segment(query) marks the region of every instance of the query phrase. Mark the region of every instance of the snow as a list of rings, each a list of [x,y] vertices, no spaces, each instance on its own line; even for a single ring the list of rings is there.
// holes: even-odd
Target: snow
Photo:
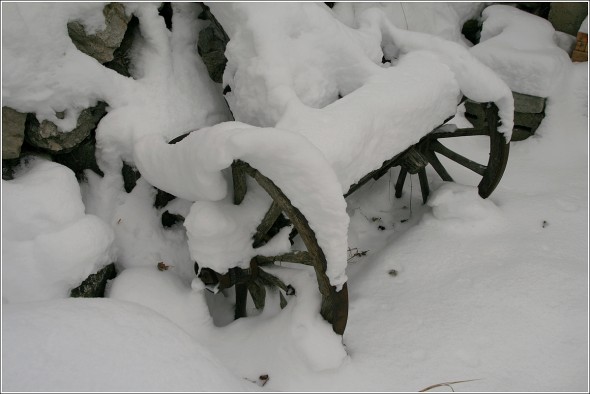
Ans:
[[[437,55],[438,60],[450,68],[463,94],[467,97],[478,102],[494,102],[499,110],[500,123],[498,130],[509,141],[511,136],[513,125],[514,102],[510,89],[494,72],[476,59],[463,47],[456,43],[417,32],[412,32],[400,29],[389,23],[383,14],[374,9],[370,9],[361,16],[361,26],[372,31],[372,34],[383,35],[383,41],[393,43],[402,53],[406,53],[419,50],[427,50]]]
[[[375,8],[382,10],[389,21],[397,27],[407,30],[427,33],[468,46],[472,45],[461,33],[462,26],[468,19],[477,18],[485,4],[472,2],[383,2],[379,3],[367,2],[337,2],[333,8],[334,15],[342,22],[351,27],[359,28],[359,17],[366,9]]]
[[[41,159],[34,159],[19,171],[18,178],[12,181],[2,181],[2,227],[11,231],[3,233],[2,252],[2,292],[3,302],[16,303],[63,298],[68,297],[71,289],[78,286],[87,276],[113,261],[114,255],[112,248],[114,237],[113,230],[96,216],[85,214],[78,183],[73,172],[67,167]]]
[[[430,167],[427,171],[432,197],[422,206],[417,177],[408,175],[401,199],[392,196],[398,168],[343,200],[344,182],[316,135],[278,128],[276,123],[296,125],[312,114],[352,120],[390,104],[360,98],[364,88],[376,95],[375,81],[392,78],[413,65],[418,76],[438,72],[428,80],[453,89],[437,110],[442,117],[459,88],[498,101],[506,91],[495,75],[463,56],[465,48],[393,27],[400,19],[393,3],[356,13],[348,27],[335,22],[332,11],[320,4],[268,5],[278,19],[267,21],[264,4],[212,4],[212,12],[230,26],[230,64],[223,83],[232,82],[233,106],[244,109],[239,123],[229,121],[220,86],[210,82],[193,46],[203,22],[196,19],[199,5],[174,3],[174,31],[167,31],[154,3],[126,5],[139,18],[142,31],[134,55],[133,78],[124,78],[74,50],[64,28],[66,20],[79,17],[88,28],[100,29],[98,4],[3,3],[3,104],[51,118],[65,108],[64,129],[77,110],[103,99],[110,106],[97,131],[103,178],[87,170],[80,186],[69,169],[41,158],[30,158],[11,181],[2,181],[2,390],[8,391],[416,391],[438,383],[469,380],[451,385],[454,391],[588,391],[588,63],[553,62],[553,58],[519,50],[517,55],[491,57],[529,71],[528,92],[547,93],[546,117],[532,138],[512,144],[507,170],[495,193],[486,201],[477,197],[477,177],[467,171],[452,173],[457,183],[442,182]],[[215,261],[216,268],[247,261],[253,252],[247,240],[270,200],[252,181],[244,205],[233,207],[227,168],[234,158],[243,158],[278,184],[322,234],[323,249],[350,253],[331,257],[331,281],[349,284],[349,324],[341,337],[318,315],[321,299],[312,267],[281,263],[266,270],[298,290],[281,310],[278,291],[268,290],[265,310],[258,312],[249,298],[246,317],[233,322],[233,288],[211,295],[194,276],[193,259]],[[476,47],[496,42],[494,50],[508,51],[520,42],[511,29],[521,26],[527,42],[538,42],[541,53],[558,53],[546,29],[513,9],[505,14],[509,26]],[[117,262],[118,276],[108,284],[105,299],[64,299],[91,272],[111,261]],[[452,28],[469,14],[471,5],[453,4],[458,16],[435,6],[414,25],[426,27],[440,9],[440,25]],[[465,156],[488,159],[486,138],[474,137],[448,142]],[[124,191],[120,168],[123,159],[143,172],[131,194]],[[162,209],[154,209],[155,185],[181,196]],[[185,225],[163,230],[159,219],[164,210],[186,216]],[[383,37],[397,58],[381,67],[380,43]],[[276,40],[250,36],[270,27],[277,30]],[[287,247],[286,229],[271,247],[275,253]],[[485,23],[492,26],[504,7],[493,5]],[[188,130],[197,130],[175,145],[165,143]],[[315,23],[324,24],[329,37],[322,44],[323,32],[310,29]],[[402,81],[392,96],[411,95]],[[349,57],[327,55],[330,44]],[[476,72],[469,76],[460,67],[467,62]],[[467,125],[460,110],[452,123]],[[288,56],[267,64],[277,51]],[[360,165],[366,161],[354,156],[344,158]],[[468,76],[488,81],[476,86]],[[168,270],[158,271],[157,262],[168,264]],[[358,111],[345,107],[357,99]],[[302,28],[292,21],[308,18]],[[550,89],[540,73],[553,80]]]
[[[11,360],[3,363],[3,389],[9,391],[162,391],[242,391],[247,389],[247,383],[234,376],[205,348],[197,343],[174,323],[148,308],[131,303],[105,299],[69,299],[50,302],[28,303],[20,306],[8,305],[3,307],[3,361]],[[32,373],[36,379],[29,379]]]
[[[517,9],[513,7],[502,5],[493,5],[485,9],[482,14],[483,22],[480,43],[471,48],[471,52],[480,60],[494,70],[508,85],[515,92],[544,97],[548,97],[553,90],[558,86],[556,82],[561,74],[566,70],[570,63],[568,54],[558,46],[555,36],[555,31],[550,22],[542,18]]]
[[[224,273],[233,266],[247,267],[251,258],[265,250],[254,251],[248,244],[256,228],[251,224],[261,220],[271,203],[252,210],[253,205],[248,203],[243,207],[232,207],[230,202],[210,203],[226,198],[228,189],[227,182],[221,171],[230,166],[234,159],[242,159],[274,182],[306,218],[325,254],[328,264],[326,273],[332,285],[339,287],[346,282],[346,237],[349,219],[346,213],[342,189],[333,171],[320,151],[301,135],[280,129],[247,127],[238,122],[225,122],[218,125],[193,132],[180,142],[170,145],[158,136],[147,136],[137,143],[134,156],[137,166],[151,184],[188,200],[195,201],[185,222],[192,258],[204,267],[209,267]],[[267,245],[277,251],[289,246],[287,240],[283,239],[278,245]]]
[[[582,23],[579,29],[579,33],[580,32],[588,34],[588,17],[586,17]]]
[[[298,105],[291,105],[277,124],[277,128],[294,131],[303,135],[323,153],[338,177],[342,194],[346,193],[350,187],[370,172],[378,168],[395,154],[418,142],[424,135],[454,115],[460,95],[459,87],[448,67],[437,62],[435,57],[427,52],[414,52],[401,58],[395,67],[384,69],[374,75],[356,91],[321,109],[316,109]]]

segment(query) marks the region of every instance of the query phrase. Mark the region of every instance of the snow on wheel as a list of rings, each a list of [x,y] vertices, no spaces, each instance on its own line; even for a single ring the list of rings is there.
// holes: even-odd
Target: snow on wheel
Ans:
[[[346,327],[348,312],[348,294],[346,282],[339,291],[331,284],[326,272],[327,264],[325,255],[316,238],[315,234],[304,215],[291,202],[281,189],[259,171],[243,161],[235,161],[232,165],[232,172],[234,195],[234,204],[238,205],[242,203],[247,192],[246,176],[252,178],[271,197],[272,202],[252,238],[253,248],[258,249],[278,233],[280,229],[290,224],[295,228],[291,234],[300,236],[307,250],[303,251],[293,251],[276,255],[258,255],[252,258],[248,269],[232,268],[226,275],[221,275],[210,269],[199,269],[197,261],[195,269],[203,282],[207,285],[218,286],[218,289],[225,289],[235,285],[236,300],[235,305],[235,319],[246,316],[247,295],[249,293],[257,309],[261,309],[265,306],[266,294],[265,287],[278,287],[281,291],[281,308],[287,304],[282,292],[286,295],[293,295],[297,290],[285,283],[279,278],[265,271],[264,267],[279,262],[287,262],[312,266],[316,274],[319,290],[322,296],[321,314],[332,326],[335,333],[342,335]]]
[[[396,197],[401,197],[405,179],[408,173],[418,173],[423,200],[425,203],[429,194],[428,180],[425,167],[429,164],[443,181],[454,181],[451,171],[439,160],[439,154],[475,173],[480,178],[477,186],[479,195],[483,198],[489,197],[499,183],[506,167],[508,159],[510,144],[506,142],[506,137],[498,132],[497,128],[498,122],[497,108],[491,103],[479,104],[485,108],[487,122],[482,127],[457,129],[456,127],[441,127],[426,136],[403,158],[397,182],[395,187]],[[489,155],[486,164],[481,164],[462,155],[446,146],[441,140],[467,137],[486,136],[489,141]]]

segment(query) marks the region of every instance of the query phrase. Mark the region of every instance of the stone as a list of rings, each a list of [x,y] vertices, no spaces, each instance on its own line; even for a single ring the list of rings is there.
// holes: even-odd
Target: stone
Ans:
[[[131,76],[130,72],[131,66],[131,50],[136,34],[139,30],[139,19],[133,15],[127,26],[127,29],[120,45],[113,53],[113,60],[104,63],[104,66],[113,70],[124,76],[129,77]]]
[[[106,287],[108,280],[114,279],[117,274],[115,264],[111,263],[98,271],[97,273],[89,275],[87,279],[83,281],[81,285],[71,290],[70,297],[77,298],[89,298],[104,297]]]
[[[79,179],[83,177],[83,170],[90,169],[100,176],[104,176],[104,174],[99,167],[96,160],[96,143],[95,134],[94,132],[75,148],[71,151],[63,154],[55,154],[53,158],[54,161],[71,169]]]
[[[549,22],[551,22],[555,30],[564,32],[571,35],[576,36],[583,21],[588,14],[588,2],[552,2],[551,5],[548,17]]]
[[[227,62],[225,55],[226,42],[223,35],[215,25],[212,25],[200,31],[197,47],[198,48],[198,52],[207,68],[210,78],[214,81],[218,83],[222,82],[223,75]]]
[[[154,203],[154,207],[158,209],[159,209],[167,205],[168,203],[176,198],[175,196],[169,193],[159,189],[157,189],[156,197]]]
[[[515,126],[519,126],[525,128],[527,128],[534,131],[538,128],[542,121],[544,117],[544,113],[532,113],[514,112],[514,122]]]
[[[197,46],[198,52],[207,68],[210,77],[214,82],[221,83],[223,78],[223,73],[227,63],[227,59],[225,53],[226,46],[229,41],[229,37],[219,22],[211,12],[208,6],[201,3],[203,11],[199,16],[200,19],[207,20],[211,23],[208,27],[200,31]]]
[[[141,176],[140,172],[135,168],[128,164],[123,161],[123,166],[121,171],[124,183],[124,188],[127,193],[129,193],[135,188],[137,181]]]
[[[103,12],[106,28],[93,34],[87,34],[84,26],[80,23],[76,21],[72,21],[67,24],[68,33],[74,44],[80,51],[96,59],[102,64],[113,60],[115,50],[120,46],[126,32],[131,16],[126,14],[124,5],[120,3],[109,3],[104,7]]]
[[[15,159],[19,157],[24,139],[25,131],[25,125],[27,114],[25,113],[21,113],[9,107],[2,107],[2,160],[11,159]]]
[[[174,226],[178,224],[182,224],[183,223],[185,219],[182,215],[171,213],[167,210],[162,213],[161,220],[162,226],[165,228],[169,228]]]
[[[96,106],[83,110],[80,114],[77,120],[77,125],[71,132],[63,132],[51,121],[45,120],[40,123],[33,114],[28,114],[25,130],[25,138],[28,143],[33,146],[52,153],[66,153],[74,149],[83,141],[90,136],[91,132],[94,131],[99,121],[106,113],[106,103],[100,101]]]
[[[546,98],[534,96],[513,92],[515,112],[530,113],[544,113]]]

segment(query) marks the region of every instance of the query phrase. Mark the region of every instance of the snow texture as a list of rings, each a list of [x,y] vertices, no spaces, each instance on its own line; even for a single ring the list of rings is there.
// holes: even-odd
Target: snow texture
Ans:
[[[226,196],[228,187],[221,171],[238,159],[246,161],[275,182],[308,219],[328,262],[327,273],[332,285],[339,287],[346,281],[346,231],[348,220],[341,195],[362,177],[411,145],[455,113],[461,91],[474,100],[496,102],[502,122],[499,129],[509,140],[512,128],[513,100],[509,88],[490,70],[475,59],[460,45],[420,33],[403,31],[390,24],[379,11],[372,9],[362,18],[363,38],[374,37],[373,43],[381,43],[381,31],[405,54],[394,67],[384,68],[376,66],[359,47],[349,43],[353,30],[342,25],[316,4],[262,5],[226,4],[218,14],[221,22],[231,27],[229,34],[237,48],[252,48],[252,52],[228,50],[228,69],[224,75],[234,75],[233,79],[223,81],[232,87],[228,100],[236,110],[236,117],[245,122],[258,117],[261,110],[275,116],[257,124],[276,123],[276,129],[256,127],[230,122],[195,132],[180,143],[168,146],[161,137],[145,138],[135,146],[134,162],[152,185],[191,201],[205,200],[218,201]],[[203,265],[223,273],[233,266],[247,267],[249,260],[257,253],[248,246],[255,220],[239,223],[239,215],[229,215],[229,204],[215,208],[216,204],[196,202],[186,222],[191,257]],[[314,83],[306,68],[299,67],[297,62],[307,63],[306,52],[293,50],[302,45],[319,57],[324,40],[320,40],[318,24],[326,21],[332,49],[320,64],[331,66],[333,80],[353,82],[350,86],[339,86],[338,91],[345,92],[360,84],[355,90],[340,100],[318,110],[299,99],[297,80],[305,76],[305,84]],[[252,94],[254,85],[267,90],[258,97],[268,97],[268,102],[240,96],[242,91]],[[287,23],[295,15],[314,15],[304,26]],[[360,60],[348,68],[332,66],[351,58]],[[226,249],[228,238],[236,248]],[[285,131],[295,131],[306,139]],[[292,57],[283,59],[286,50]],[[316,43],[319,47],[316,54],[313,50]],[[261,75],[260,70],[272,70]],[[264,68],[249,67],[256,64]],[[264,6],[265,13],[258,12]]]
[[[546,116],[533,137],[511,144],[511,156],[502,182],[489,200],[478,198],[471,171],[452,173],[457,184],[442,183],[431,168],[426,168],[432,193],[429,205],[422,205],[415,177],[408,176],[401,200],[392,196],[397,169],[342,201],[343,183],[318,139],[275,127],[277,123],[304,122],[293,114],[326,114],[381,78],[393,78],[411,64],[422,76],[427,69],[443,73],[432,81],[463,90],[462,71],[440,52],[469,59],[441,41],[397,30],[388,25],[445,35],[469,14],[469,5],[449,4],[447,8],[464,8],[455,16],[443,6],[421,4],[431,12],[411,12],[418,4],[404,4],[408,26],[401,26],[397,2],[353,14],[343,14],[366,5],[338,4],[334,13],[322,4],[211,4],[232,39],[227,51],[230,62],[223,83],[231,83],[236,114],[254,127],[232,122],[217,124],[229,118],[219,85],[211,83],[194,47],[198,31],[206,24],[196,18],[199,5],[174,3],[173,32],[168,31],[154,4],[126,4],[142,25],[133,54],[132,78],[124,78],[77,51],[67,36],[66,21],[78,19],[91,31],[102,27],[102,6],[97,3],[2,3],[2,104],[55,121],[65,130],[74,123],[78,111],[102,99],[109,103],[109,112],[97,129],[103,178],[89,171],[79,188],[71,171],[38,158],[16,173],[15,181],[2,181],[2,391],[417,391],[440,382],[477,379],[451,386],[454,391],[588,391],[588,63],[561,62],[545,24],[512,8],[490,6],[485,23],[502,31],[478,45],[491,51],[485,55],[515,71],[528,70],[525,93],[548,93]],[[318,313],[321,300],[312,268],[281,264],[267,269],[298,291],[281,311],[278,291],[267,290],[266,308],[259,312],[248,298],[248,317],[234,321],[232,290],[209,294],[195,277],[187,233],[182,225],[163,230],[159,219],[164,208],[187,217],[192,242],[211,243],[211,252],[223,266],[223,247],[237,260],[252,253],[243,240],[270,201],[251,181],[244,207],[233,207],[227,185],[232,158],[243,157],[272,178],[288,183],[280,186],[320,229],[330,230],[322,247],[352,251],[345,277],[332,272],[334,281],[349,279],[349,322],[344,336],[336,335]],[[114,259],[122,271],[107,287],[107,299],[61,299],[89,272]],[[448,144],[469,157],[488,158],[488,142],[477,138],[456,138]],[[121,159],[133,165],[135,145],[138,162],[146,171],[130,194],[122,190]],[[183,196],[162,209],[155,209],[153,181]],[[165,142],[187,131],[198,129],[177,146],[169,147]],[[495,90],[482,86],[474,92],[492,97]],[[381,43],[392,63],[381,65]],[[466,125],[460,109],[453,122]],[[54,112],[66,110],[66,118],[59,122]],[[155,267],[160,260],[170,267],[163,272]],[[534,41],[537,49],[528,52],[525,46]],[[439,103],[440,117],[449,103]],[[334,22],[335,14],[349,26]],[[203,231],[211,221],[213,233]],[[490,74],[475,72],[486,81]]]
[[[480,60],[496,72],[508,85],[515,92],[543,97],[547,97],[557,86],[559,77],[571,62],[567,53],[558,46],[554,29],[550,22],[542,18],[506,5],[493,5],[485,9],[482,14],[483,22],[480,43],[471,48],[471,52]]]
[[[383,2],[379,3],[369,2],[337,2],[333,8],[334,15],[342,22],[351,27],[359,28],[359,18],[366,9],[375,8],[382,10],[392,24],[401,29],[426,33],[433,35],[468,46],[472,45],[461,33],[462,26],[468,19],[477,18],[485,4],[472,2]],[[387,55],[388,49],[386,45],[384,49]]]
[[[2,226],[4,230],[2,240],[2,291],[3,301],[11,302],[24,302],[68,297],[71,289],[78,286],[88,275],[96,272],[105,265],[114,261],[112,246],[114,239],[113,231],[109,226],[94,215],[86,215],[84,206],[81,199],[79,186],[73,172],[64,166],[41,159],[31,160],[26,168],[21,169],[16,179],[9,181],[2,180]]]
[[[134,303],[105,299],[70,299],[57,301],[3,306],[3,360],[11,360],[3,363],[3,391],[55,391],[59,392],[120,391],[243,391],[247,389],[246,382],[234,376],[205,348],[189,336],[175,324],[152,310]]]
[[[250,210],[258,202],[246,203],[245,207],[230,207],[230,202],[210,203],[225,198],[228,192],[227,182],[222,173],[236,159],[244,160],[273,181],[308,220],[328,261],[327,273],[332,285],[339,287],[346,282],[346,237],[349,220],[341,187],[332,169],[320,151],[299,134],[272,128],[256,128],[236,122],[227,122],[193,132],[180,142],[170,145],[158,136],[143,138],[135,147],[135,163],[150,183],[173,194],[195,202],[185,222],[192,258],[204,267],[210,267],[223,274],[233,266],[247,267],[252,256],[265,250],[254,251],[249,244],[256,228],[253,224],[260,220],[268,208],[262,207]],[[269,252],[285,251],[290,246],[287,237],[279,237],[278,244],[268,245]]]

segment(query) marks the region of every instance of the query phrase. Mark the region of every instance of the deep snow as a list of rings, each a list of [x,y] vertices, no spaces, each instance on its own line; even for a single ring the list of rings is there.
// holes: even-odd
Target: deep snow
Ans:
[[[144,39],[137,49],[135,80],[124,80],[77,53],[58,28],[72,13],[97,28],[94,6],[43,5],[55,18],[28,24],[28,34],[18,34],[17,23],[5,23],[16,9],[27,21],[39,21],[40,9],[24,4],[3,4],[3,103],[25,111],[38,107],[47,118],[57,111],[107,98],[111,107],[98,128],[105,178],[87,172],[87,181],[78,186],[69,170],[39,158],[14,181],[2,181],[3,234],[2,251],[2,391],[416,391],[437,383],[476,379],[451,385],[455,391],[588,391],[588,63],[566,64],[554,74],[555,86],[548,92],[547,115],[534,137],[512,144],[508,167],[500,186],[488,200],[479,199],[472,174],[459,171],[455,184],[445,184],[429,169],[431,196],[427,205],[422,205],[417,176],[408,176],[401,200],[392,195],[398,169],[347,198],[349,259],[346,271],[350,295],[349,324],[342,339],[319,316],[319,295],[312,270],[277,266],[271,271],[298,290],[284,310],[280,310],[277,292],[268,292],[267,307],[261,314],[248,305],[249,317],[232,322],[231,293],[212,295],[194,277],[186,231],[181,226],[163,230],[159,222],[163,209],[187,216],[194,206],[190,195],[159,210],[152,207],[155,191],[143,176],[129,195],[121,188],[120,159],[134,161],[133,146],[138,141],[170,139],[190,129],[216,124],[228,117],[218,87],[208,81],[204,67],[191,48],[199,26],[196,5],[175,3],[174,32],[168,33],[153,4],[133,5],[144,26]],[[4,284],[6,273],[21,288],[38,285],[10,252],[10,243],[29,242],[38,253],[40,237],[52,236],[51,263],[73,253],[61,236],[65,228],[77,242],[79,256],[99,250],[83,247],[88,228],[74,231],[72,223],[100,229],[104,261],[93,260],[101,266],[115,253],[120,275],[109,284],[106,300],[64,299],[85,266],[63,273],[69,283],[41,283],[54,291],[45,302],[14,298]],[[43,61],[27,63],[15,55],[24,43],[42,37],[47,28],[58,38],[55,45],[68,54],[74,74],[86,73],[85,83],[65,79],[52,86],[51,72]],[[453,28],[477,7],[448,7],[431,31],[464,43]],[[233,235],[235,215],[254,221],[261,208],[229,216],[203,203],[203,214],[226,220],[219,230]],[[487,146],[477,137],[453,140],[453,146],[469,157],[486,158]],[[36,59],[53,58],[51,45],[34,45]],[[35,171],[44,173],[48,183],[26,181]],[[32,259],[33,273],[43,274],[43,259]],[[356,29],[356,14],[338,15]],[[34,96],[35,89],[50,92],[47,86],[55,87],[55,95]],[[160,260],[171,266],[166,272],[155,268]],[[246,149],[247,136],[233,149]],[[425,30],[429,22],[421,21],[415,30]],[[170,83],[165,95],[160,94],[164,81]],[[465,126],[460,112],[454,121]],[[46,77],[26,79],[27,73]]]

